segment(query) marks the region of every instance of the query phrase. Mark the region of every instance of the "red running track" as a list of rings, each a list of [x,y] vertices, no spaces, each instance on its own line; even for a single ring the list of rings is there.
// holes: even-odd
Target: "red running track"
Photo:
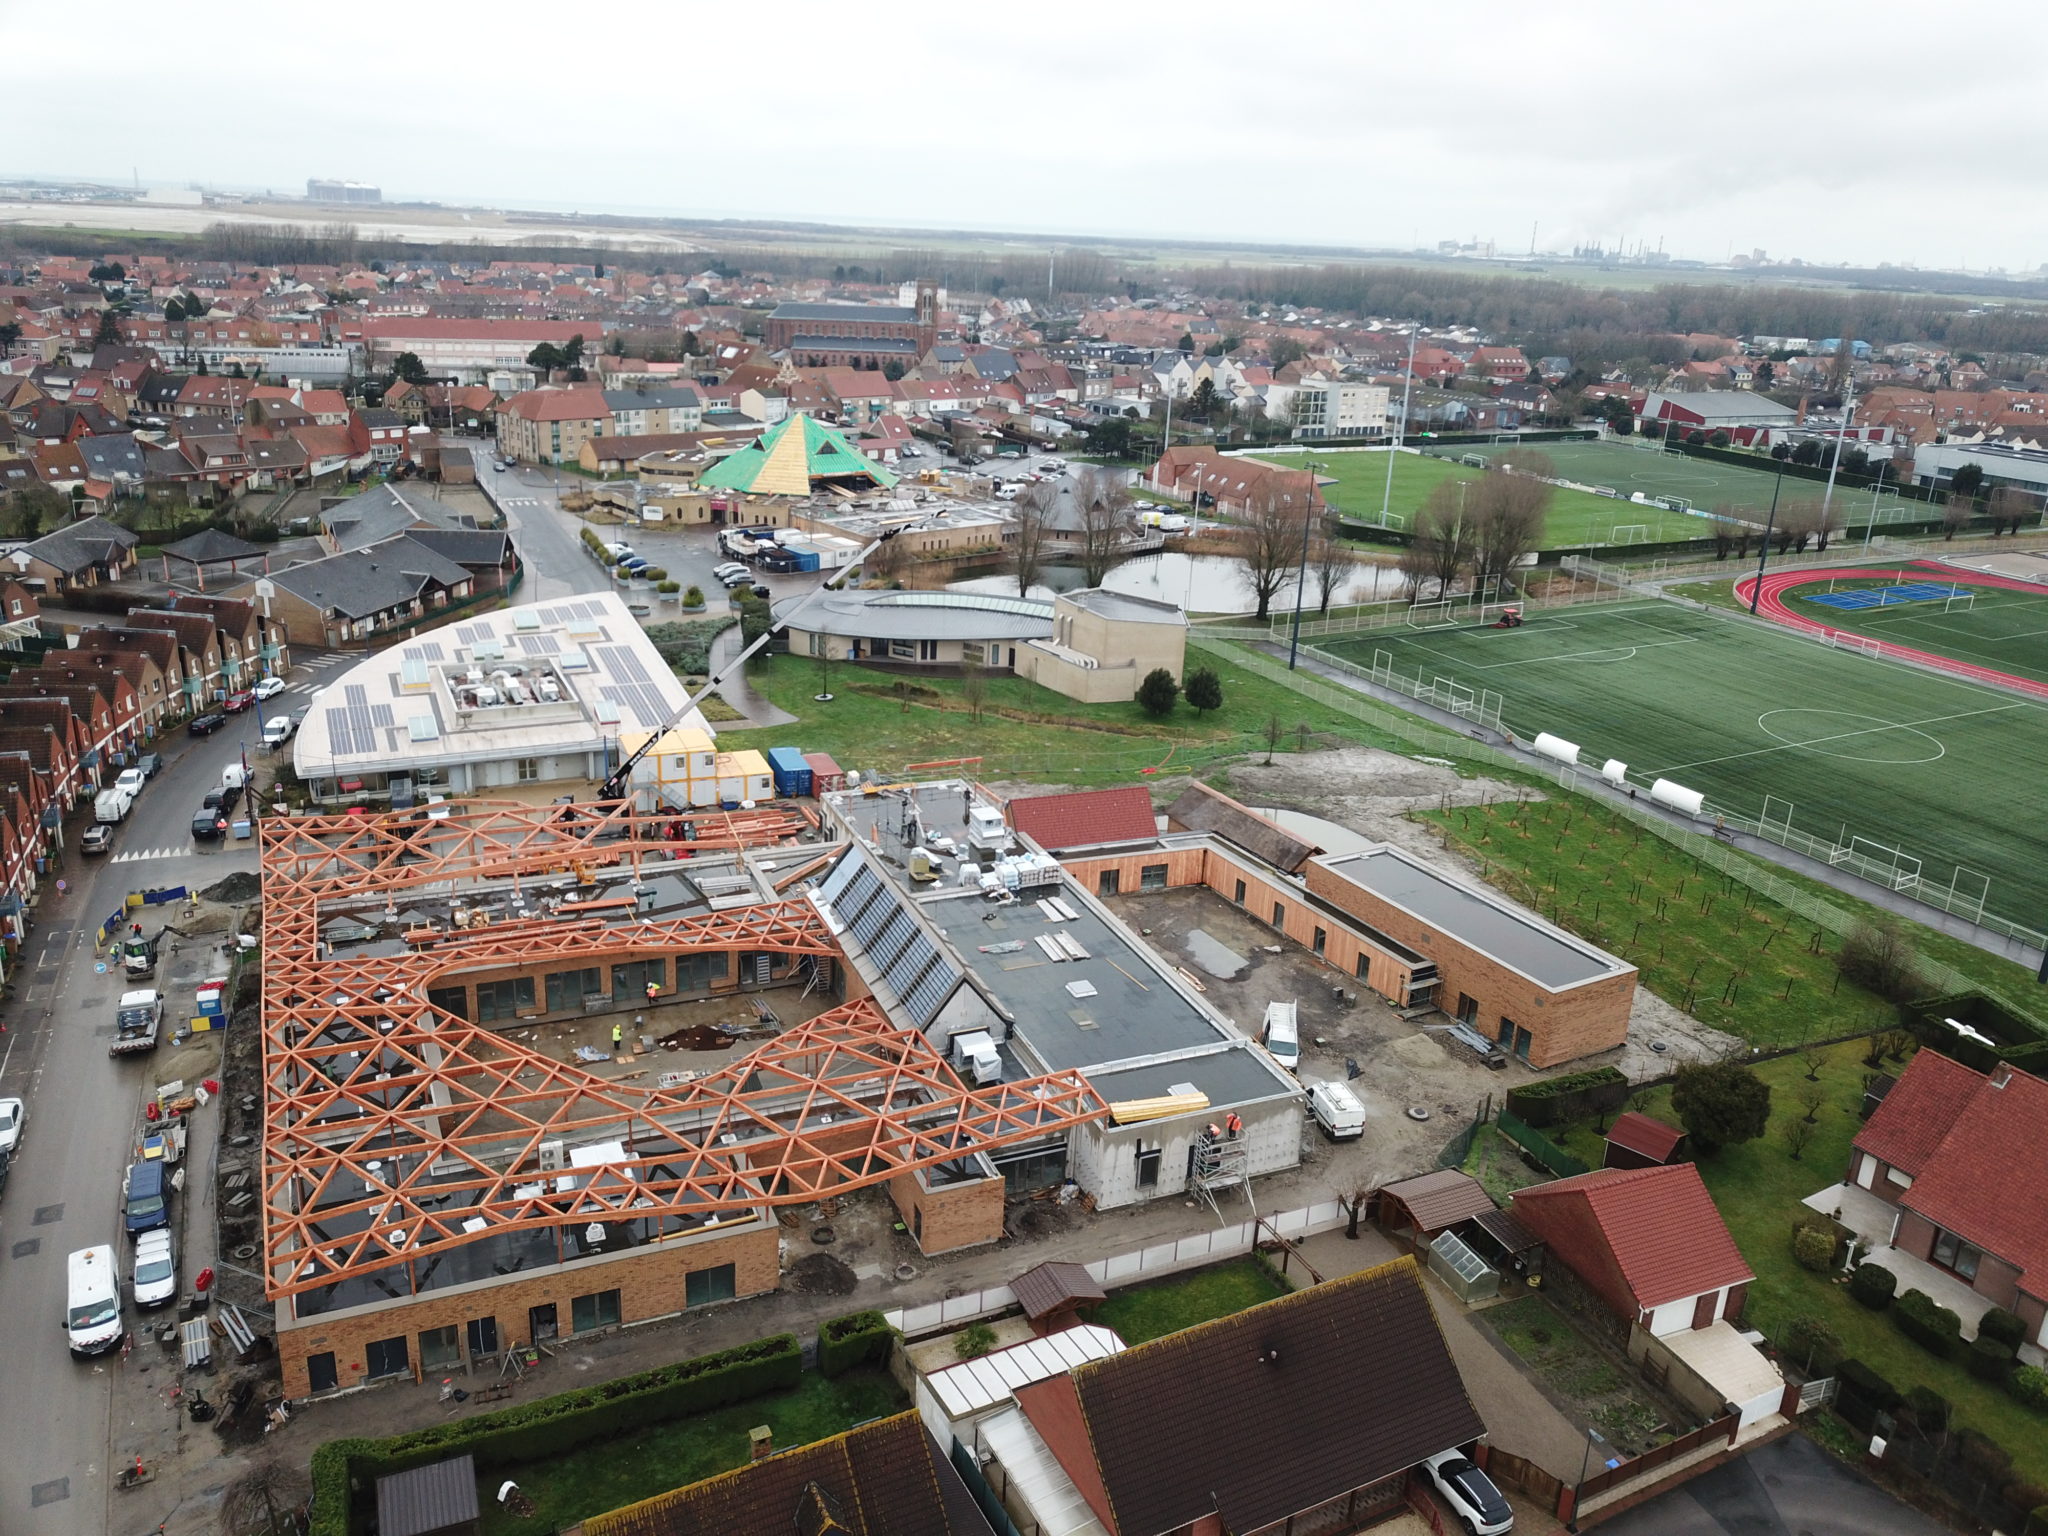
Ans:
[[[1808,569],[1765,574],[1756,611],[1781,625],[1831,637],[1841,634],[1861,640],[1868,639],[1854,630],[1840,629],[1790,610],[1780,595],[1790,588],[1809,585],[1824,577],[1900,578],[1907,570],[1935,575],[1958,585],[2020,591],[2043,596],[2040,585],[1997,576],[1962,572],[1937,562],[1919,561],[1909,567]],[[1936,653],[1878,641],[1880,656],[1909,660],[1973,680],[2013,689],[2037,697],[2048,698],[2048,683],[2038,682]],[[1736,581],[1734,591],[1738,601],[1748,604],[1759,580],[1753,576]]]

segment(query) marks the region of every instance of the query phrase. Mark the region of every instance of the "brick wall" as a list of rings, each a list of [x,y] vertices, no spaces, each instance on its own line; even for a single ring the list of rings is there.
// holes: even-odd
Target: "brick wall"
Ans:
[[[403,1302],[288,1322],[281,1306],[277,1342],[285,1396],[298,1399],[310,1393],[309,1359],[332,1351],[339,1386],[360,1385],[366,1378],[366,1344],[403,1335],[414,1376],[422,1377],[420,1332],[448,1326],[456,1328],[458,1345],[466,1349],[467,1324],[474,1318],[495,1318],[500,1351],[531,1341],[530,1308],[553,1303],[561,1337],[572,1332],[572,1298],[617,1289],[621,1322],[644,1321],[685,1310],[687,1275],[733,1264],[735,1298],[775,1290],[779,1279],[779,1226],[771,1220],[728,1235],[670,1242],[615,1257],[550,1267],[501,1281],[451,1288]],[[429,1368],[445,1374],[459,1368],[459,1363]]]
[[[1922,1259],[1929,1258],[1937,1230],[1934,1224],[1916,1213],[1902,1208],[1893,1244],[1900,1251]]]
[[[1529,1031],[1528,1063],[1539,1068],[1554,1066],[1625,1043],[1637,976],[1633,968],[1560,990],[1548,988],[1385,901],[1321,863],[1310,862],[1305,873],[1309,890],[1438,963],[1440,980],[1436,1001],[1446,1014],[1459,1015],[1461,994],[1475,1000],[1473,1026],[1490,1039],[1497,1038],[1503,1018]]]
[[[924,1187],[915,1172],[907,1172],[894,1177],[887,1186],[891,1197],[924,1254],[932,1255],[996,1241],[1003,1235],[1004,1183],[1000,1176],[930,1189]]]

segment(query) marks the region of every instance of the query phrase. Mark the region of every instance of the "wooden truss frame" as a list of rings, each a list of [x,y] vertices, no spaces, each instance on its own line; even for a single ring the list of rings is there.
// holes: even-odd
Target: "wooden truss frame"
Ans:
[[[623,805],[536,808],[511,802],[465,801],[431,822],[411,814],[263,819],[263,1256],[268,1294],[282,1297],[409,1265],[506,1232],[678,1216],[711,1222],[871,1185],[1104,1118],[1108,1107],[1078,1070],[972,1089],[918,1032],[897,1027],[871,998],[845,1003],[680,1088],[634,1088],[564,1063],[430,1005],[426,991],[447,974],[558,960],[591,964],[685,951],[837,957],[838,946],[809,898],[782,898],[708,916],[637,922],[551,915],[468,931],[416,930],[399,956],[328,958],[317,931],[323,903],[404,902],[408,890],[596,871],[691,852],[773,847],[817,826],[813,813],[785,802],[753,811],[639,816]],[[622,1141],[627,1160],[571,1170],[563,1148]],[[666,841],[679,819],[689,822],[690,841]]]

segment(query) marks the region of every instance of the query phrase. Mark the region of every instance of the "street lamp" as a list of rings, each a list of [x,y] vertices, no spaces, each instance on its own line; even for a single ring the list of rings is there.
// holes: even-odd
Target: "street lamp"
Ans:
[[[1306,582],[1306,566],[1311,536],[1311,526],[1316,490],[1316,472],[1326,466],[1315,462],[1305,463],[1309,478],[1305,500],[1303,538],[1297,581],[1297,590],[1291,629],[1288,668],[1294,671],[1296,664],[1300,629]]]
[[[1572,1515],[1565,1525],[1568,1531],[1577,1532],[1579,1528],[1577,1523],[1580,1492],[1589,1470],[1594,1445],[1607,1445],[1605,1438],[1596,1430],[1588,1429],[1588,1439],[1582,1459],[1582,1468],[1573,1488]]]
[[[1753,616],[1757,613],[1766,561],[1768,556],[1770,540],[1774,529],[1775,517],[1784,475],[1783,461],[1780,465],[1774,485],[1774,492],[1760,549],[1758,566],[1753,591],[1750,611]]]

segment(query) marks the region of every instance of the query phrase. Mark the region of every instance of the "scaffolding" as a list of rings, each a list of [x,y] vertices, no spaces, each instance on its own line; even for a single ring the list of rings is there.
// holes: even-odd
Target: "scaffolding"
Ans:
[[[1206,1124],[1197,1137],[1193,1150],[1191,1182],[1220,1222],[1223,1218],[1216,1192],[1240,1187],[1256,1216],[1256,1206],[1250,1185],[1248,1143],[1241,1119],[1233,1112],[1222,1121]]]

